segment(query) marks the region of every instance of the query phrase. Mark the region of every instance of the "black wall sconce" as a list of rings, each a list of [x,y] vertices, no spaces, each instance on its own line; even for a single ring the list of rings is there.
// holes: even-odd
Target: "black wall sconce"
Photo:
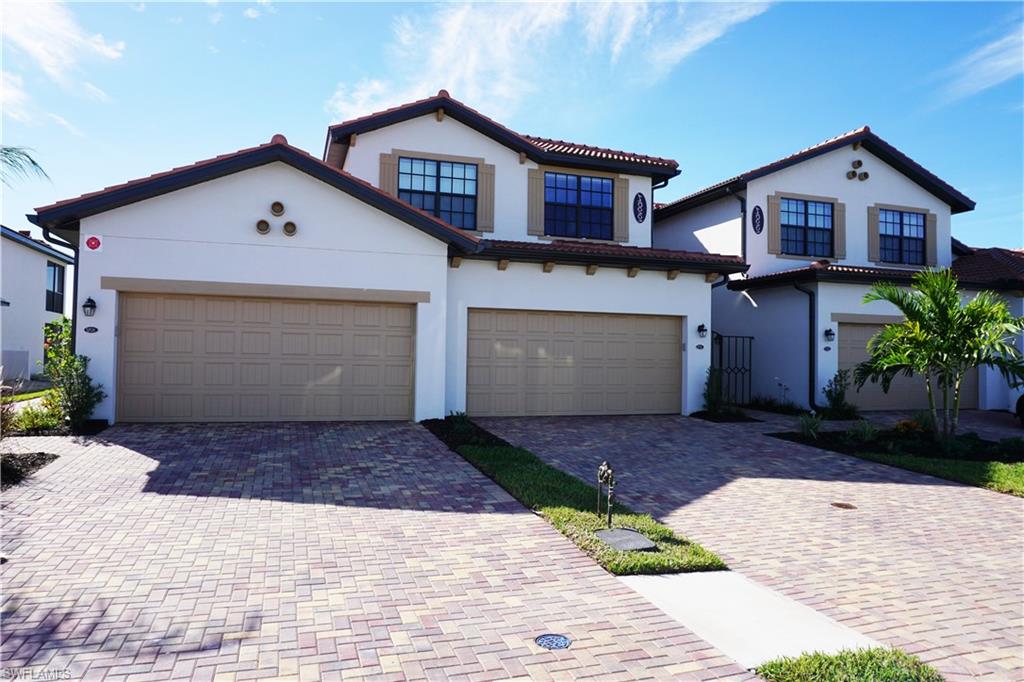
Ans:
[[[705,324],[701,323],[697,328],[697,333],[700,338],[704,338],[707,336],[708,330]]]
[[[97,307],[96,302],[90,297],[83,302],[82,307],[83,312],[86,317],[91,317],[95,314]]]
[[[824,336],[826,341],[830,342],[834,341],[836,336],[835,331],[831,328],[829,328],[824,331]]]

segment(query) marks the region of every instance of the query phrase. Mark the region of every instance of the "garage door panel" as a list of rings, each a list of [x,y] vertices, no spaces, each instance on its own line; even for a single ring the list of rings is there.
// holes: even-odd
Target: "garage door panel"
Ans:
[[[118,366],[118,419],[125,421],[176,421],[408,419],[412,413],[414,308],[410,305],[303,301],[147,294],[122,294]]]
[[[481,416],[567,414],[607,414],[678,413],[681,407],[681,338],[682,318],[587,313],[472,310],[468,312],[467,405],[468,413]]]

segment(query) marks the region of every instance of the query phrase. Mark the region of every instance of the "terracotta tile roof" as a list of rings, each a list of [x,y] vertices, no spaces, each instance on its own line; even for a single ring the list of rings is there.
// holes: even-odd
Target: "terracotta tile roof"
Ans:
[[[653,269],[727,273],[744,272],[747,266],[740,257],[736,256],[631,246],[577,240],[556,240],[549,242],[531,242],[488,239],[482,242],[479,251],[473,256],[493,259],[502,258],[524,261],[539,262],[548,260],[580,264],[606,264],[622,266],[633,266]]]
[[[1024,251],[994,247],[990,248],[975,248],[970,254],[959,257],[952,263],[952,270],[961,280],[987,284],[999,288],[1014,288],[1024,290]]]
[[[512,130],[460,101],[452,98],[446,90],[441,90],[437,95],[362,116],[329,127],[329,139],[342,140],[352,133],[364,132],[429,113],[438,109],[442,109],[457,118],[463,119],[485,134],[489,134],[500,142],[511,146],[520,151],[524,151],[542,161],[561,156],[575,157],[581,161],[585,161],[653,167],[660,169],[670,177],[678,174],[678,163],[671,159],[522,134]]]
[[[3,237],[55,259],[68,264],[73,264],[74,260],[73,256],[59,250],[53,245],[43,240],[32,237],[28,231],[19,230],[15,230],[0,224],[0,231]]]
[[[871,131],[870,126],[863,126],[818,143],[770,163],[721,181],[656,208],[656,219],[666,217],[717,199],[730,193],[743,190],[748,182],[814,157],[857,142],[861,143],[865,148],[927,190],[950,205],[953,213],[974,210],[975,202]]]
[[[808,265],[747,278],[730,281],[727,288],[738,291],[787,285],[800,282],[823,281],[858,283],[872,283],[878,281],[891,281],[897,283],[909,283],[918,270],[867,266],[841,265],[824,260],[819,260]],[[958,272],[956,263],[964,258],[954,262],[952,269],[957,275],[961,285],[971,289],[988,288],[1012,288],[1004,281],[978,270]],[[1014,252],[1018,257],[1020,262],[1024,263],[1024,255]],[[1017,281],[1018,287],[1024,282],[1023,278]],[[1018,277],[1022,277],[1022,272],[1018,269]]]
[[[115,185],[96,191],[36,208],[36,214],[28,216],[30,221],[41,226],[52,228],[57,224],[75,222],[81,218],[236,172],[274,161],[282,161],[331,183],[338,188],[380,208],[384,207],[392,215],[449,242],[456,242],[464,248],[473,248],[481,240],[475,235],[458,229],[432,215],[383,191],[350,173],[331,166],[301,149],[290,145],[282,134],[273,136],[270,142],[214,157]]]

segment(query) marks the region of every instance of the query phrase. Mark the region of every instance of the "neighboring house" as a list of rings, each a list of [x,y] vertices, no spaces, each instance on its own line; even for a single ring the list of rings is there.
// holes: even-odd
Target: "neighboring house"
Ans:
[[[716,286],[713,295],[713,329],[721,335],[751,337],[751,392],[808,406],[825,402],[822,390],[839,369],[851,369],[867,357],[866,343],[884,324],[902,319],[888,303],[861,303],[873,282],[885,280],[909,284],[913,273],[926,267],[949,267],[952,263],[950,215],[973,210],[974,202],[882,139],[865,126],[655,209],[654,247],[740,255],[750,266],[747,273],[733,275],[726,286]],[[927,406],[921,379],[900,377],[886,395],[876,383],[848,396],[864,409],[917,409]],[[979,390],[978,371],[968,374],[962,400],[963,407],[1005,407],[995,388]],[[992,279],[980,272],[962,270],[961,283],[968,291],[993,287]]]
[[[0,225],[0,269],[2,273],[0,284],[0,338],[2,342],[2,374],[4,382],[27,378],[42,371],[41,363],[43,359],[44,325],[63,316],[70,316],[74,300],[73,291],[73,258],[44,242],[31,238],[29,231],[17,231]]]
[[[711,282],[745,269],[741,257],[650,248],[652,191],[679,172],[672,160],[519,135],[440,92],[436,96],[329,128],[323,162],[275,137],[271,142],[37,209],[32,221],[80,247],[79,297],[96,301],[96,314],[76,328],[78,351],[92,358],[91,373],[109,394],[95,415],[113,421],[243,421],[431,418],[462,409],[474,415],[689,413],[702,407],[701,392],[709,362]]]
[[[1024,318],[1024,250],[997,248],[970,248],[953,238],[952,249],[954,258],[952,269],[961,281],[983,283],[984,288],[999,292],[1006,302],[1012,315]],[[1018,402],[1024,394],[1024,387],[1011,387],[998,372],[987,368],[982,368],[980,372],[980,391],[979,406],[986,409],[1006,409],[1012,411],[1018,411]],[[1017,337],[1017,349],[1024,353],[1024,337]]]

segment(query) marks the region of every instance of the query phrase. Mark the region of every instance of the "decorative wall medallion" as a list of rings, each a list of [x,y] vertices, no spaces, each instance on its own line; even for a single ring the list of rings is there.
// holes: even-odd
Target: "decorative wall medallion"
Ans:
[[[102,240],[100,236],[94,235],[86,235],[84,242],[85,246],[91,251],[102,251]]]
[[[634,196],[633,203],[633,211],[635,219],[638,223],[642,223],[646,220],[648,209],[646,197],[643,193],[639,192]]]
[[[98,328],[94,326],[88,326],[82,330],[86,333],[96,333],[98,330]]]
[[[294,222],[288,222],[285,223],[283,227],[283,231],[286,236],[292,236],[297,232],[297,227]]]
[[[271,210],[272,215],[277,216],[283,215],[285,211],[283,203],[278,201],[276,201],[271,204]]]
[[[752,226],[755,234],[760,235],[764,228],[764,217],[762,208],[759,206],[755,206],[752,212]]]
[[[267,234],[270,230],[270,225],[268,221],[264,220],[259,220],[256,224],[256,228],[258,233],[263,234]]]

